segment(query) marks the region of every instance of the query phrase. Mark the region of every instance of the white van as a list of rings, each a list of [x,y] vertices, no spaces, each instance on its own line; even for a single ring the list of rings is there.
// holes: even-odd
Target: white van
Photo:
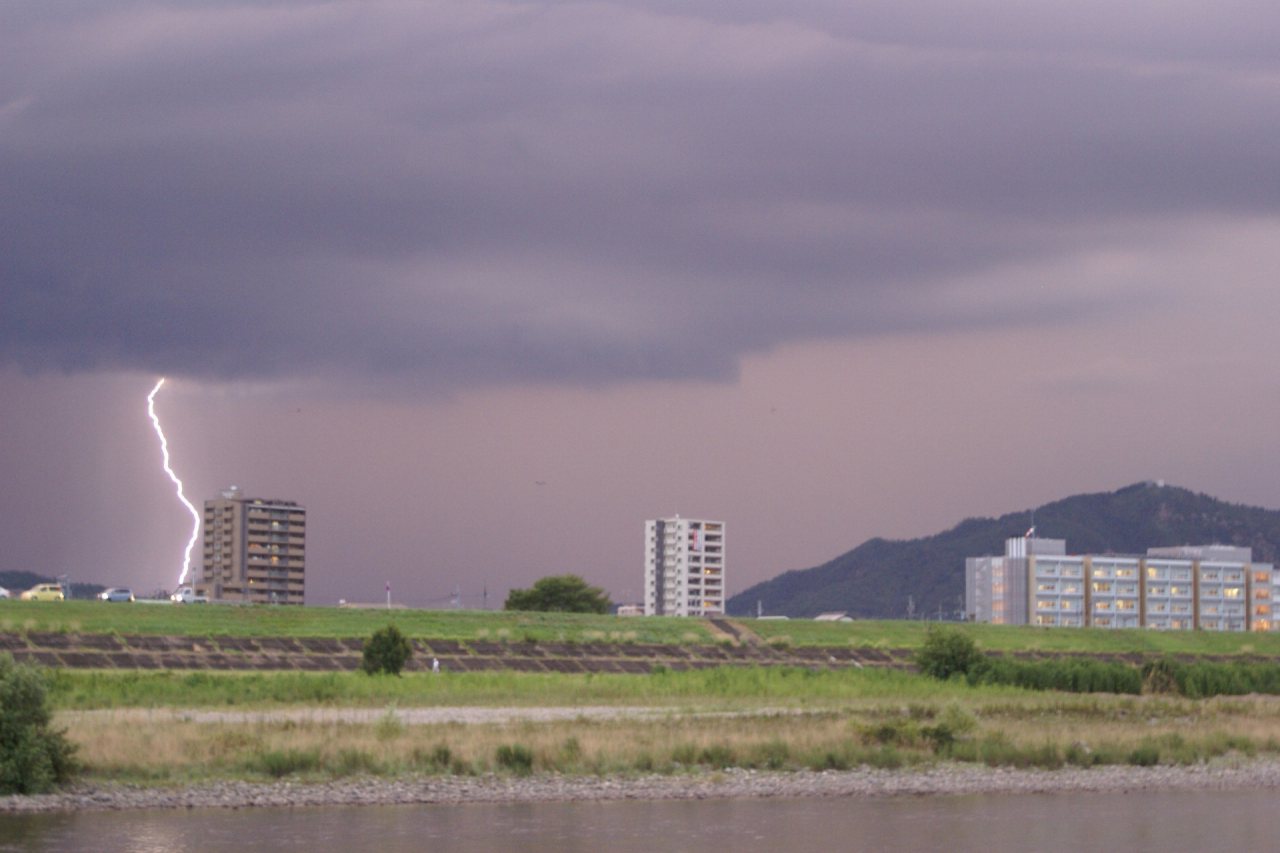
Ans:
[[[170,600],[175,603],[189,604],[204,603],[208,603],[208,597],[201,595],[196,595],[192,587],[184,585],[178,588],[174,593],[170,595]]]

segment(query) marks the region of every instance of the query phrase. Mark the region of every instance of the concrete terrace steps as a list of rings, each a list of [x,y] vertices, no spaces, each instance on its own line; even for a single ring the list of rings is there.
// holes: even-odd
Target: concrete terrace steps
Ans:
[[[723,666],[786,666],[820,669],[859,667],[911,668],[912,650],[835,647],[782,648],[763,645],[686,645],[623,643],[508,642],[413,639],[415,653],[406,671],[429,671],[435,657],[443,670],[459,672],[496,671],[645,674],[660,666],[670,670],[702,669]],[[359,669],[363,638],[120,635],[35,632],[0,632],[0,652],[9,651],[15,659],[52,667],[80,669],[149,669],[255,671],[348,671]]]

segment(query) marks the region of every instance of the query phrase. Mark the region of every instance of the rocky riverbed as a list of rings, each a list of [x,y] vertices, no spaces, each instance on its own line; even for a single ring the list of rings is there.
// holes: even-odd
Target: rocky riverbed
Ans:
[[[280,782],[269,783],[223,782],[176,788],[148,788],[108,785],[82,785],[51,795],[0,797],[0,813],[140,809],[295,807],[338,805],[447,804],[491,802],[541,802],[753,798],[860,797],[1064,792],[1069,791],[1208,790],[1280,787],[1280,761],[1266,760],[1178,767],[1111,767],[1088,769],[1020,770],[968,765],[944,765],[922,770],[876,770],[777,772],[732,770],[675,775],[629,777],[511,776],[383,778],[354,778],[322,783]]]

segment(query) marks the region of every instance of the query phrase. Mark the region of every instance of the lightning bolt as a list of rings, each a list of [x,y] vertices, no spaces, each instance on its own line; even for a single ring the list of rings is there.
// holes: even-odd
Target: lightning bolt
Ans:
[[[178,580],[179,587],[185,582],[190,568],[191,554],[198,537],[201,518],[196,508],[185,496],[182,483],[171,467],[168,447],[166,438],[155,410],[155,398],[166,380],[162,376],[147,397],[148,413],[160,443],[163,462],[163,469],[175,486],[177,497],[191,514],[193,519],[193,527],[191,536],[186,546],[181,574]]]

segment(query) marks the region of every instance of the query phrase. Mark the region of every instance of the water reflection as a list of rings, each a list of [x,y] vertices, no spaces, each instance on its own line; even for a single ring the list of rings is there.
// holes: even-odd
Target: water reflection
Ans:
[[[347,851],[381,853],[425,850],[467,853],[505,848],[566,853],[606,850],[620,853],[719,849],[809,851],[849,850],[876,851],[943,849],[950,851],[1035,850],[1053,853],[1084,850],[1169,851],[1223,849],[1274,849],[1271,819],[1276,794],[1266,791],[783,800],[749,800],[428,806],[114,812],[0,817],[0,851],[93,851],[129,853],[239,853],[247,847],[266,853]]]

